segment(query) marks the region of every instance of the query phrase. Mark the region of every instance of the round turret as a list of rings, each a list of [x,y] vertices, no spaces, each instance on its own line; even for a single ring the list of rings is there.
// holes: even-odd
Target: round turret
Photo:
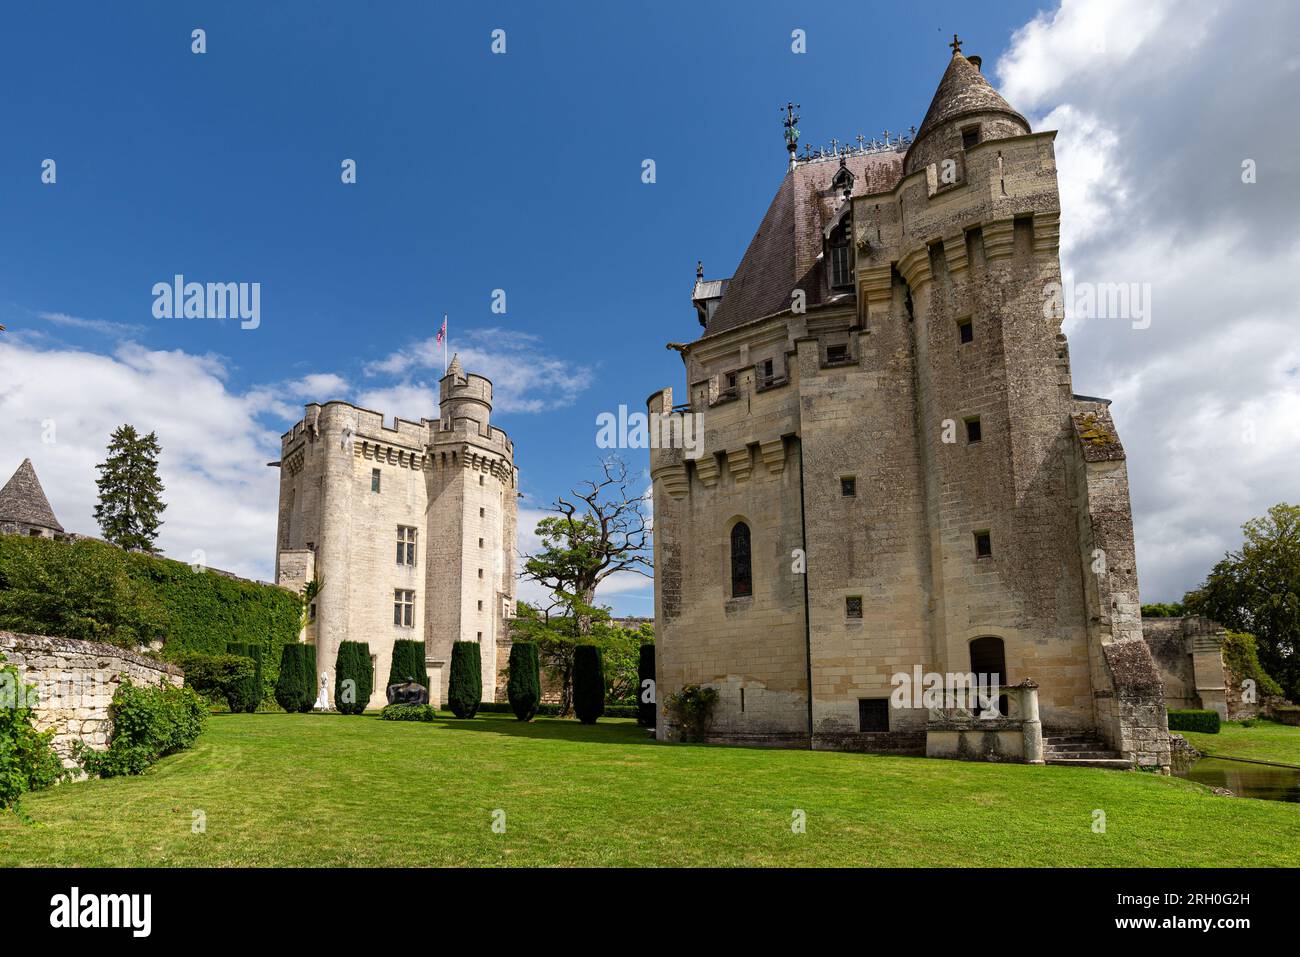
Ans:
[[[478,423],[481,432],[489,427],[492,404],[493,387],[490,380],[482,376],[464,373],[457,354],[452,360],[440,384],[440,417],[444,431],[453,428],[456,419],[469,419]]]

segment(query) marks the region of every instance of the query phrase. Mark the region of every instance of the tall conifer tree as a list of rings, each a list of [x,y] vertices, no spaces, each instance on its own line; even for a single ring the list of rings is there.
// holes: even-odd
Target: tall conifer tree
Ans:
[[[101,475],[97,480],[99,499],[94,515],[107,541],[121,548],[156,552],[155,543],[161,522],[160,515],[166,508],[160,497],[164,489],[158,474],[158,457],[161,450],[155,432],[142,436],[129,424],[124,424],[112,433],[106,461],[96,466]]]

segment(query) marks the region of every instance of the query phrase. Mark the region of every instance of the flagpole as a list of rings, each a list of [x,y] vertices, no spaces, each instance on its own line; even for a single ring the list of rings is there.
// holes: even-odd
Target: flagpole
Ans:
[[[447,314],[444,314],[443,333],[444,368],[444,377],[446,376],[447,370],[447,350],[448,346],[447,323],[448,318]]]

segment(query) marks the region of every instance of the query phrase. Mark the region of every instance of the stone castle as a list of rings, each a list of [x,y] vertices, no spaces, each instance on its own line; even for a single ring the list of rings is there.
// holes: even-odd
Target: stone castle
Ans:
[[[394,640],[424,640],[433,701],[439,701],[455,640],[480,642],[484,701],[494,701],[502,666],[498,646],[508,647],[507,620],[513,616],[518,474],[511,440],[491,423],[493,384],[482,376],[465,373],[455,357],[440,383],[439,419],[414,422],[397,419],[388,427],[382,414],[338,401],[307,404],[305,417],[281,438],[279,512],[276,552],[276,582],[302,593],[312,581],[318,585],[309,609],[306,639],[316,644],[318,669],[329,674],[326,690],[332,701],[334,672],[339,643],[348,640],[368,642],[376,681],[370,707],[383,707]]]
[[[665,697],[693,683],[719,690],[709,737],[722,741],[1042,761],[1029,742],[1077,736],[1115,763],[1167,767],[1170,755],[1159,678],[1142,634],[1125,458],[1106,400],[1074,394],[1060,312],[1046,303],[1061,277],[1058,250],[1060,211],[1052,131],[1037,131],[996,92],[955,38],[952,56],[919,131],[901,141],[800,155],[792,105],[786,123],[790,165],[733,277],[709,280],[699,270],[692,301],[704,332],[690,344],[670,344],[682,354],[688,391],[677,401],[669,388],[649,397],[649,413],[698,413],[705,441],[697,456],[672,448],[651,449],[655,526],[655,606],[660,737],[677,734],[664,710]],[[891,703],[897,675],[998,675],[1001,707],[968,709]]]

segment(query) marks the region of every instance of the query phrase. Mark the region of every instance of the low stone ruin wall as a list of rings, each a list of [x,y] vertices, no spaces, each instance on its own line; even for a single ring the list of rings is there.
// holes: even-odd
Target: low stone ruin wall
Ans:
[[[139,686],[183,685],[183,673],[179,668],[115,646],[79,640],[38,636],[0,631],[0,654],[19,671],[23,684],[36,686],[34,726],[39,730],[55,729],[54,746],[65,766],[73,766],[72,749],[74,741],[81,740],[100,751],[107,748],[111,727],[109,708],[114,694],[124,678]]]

